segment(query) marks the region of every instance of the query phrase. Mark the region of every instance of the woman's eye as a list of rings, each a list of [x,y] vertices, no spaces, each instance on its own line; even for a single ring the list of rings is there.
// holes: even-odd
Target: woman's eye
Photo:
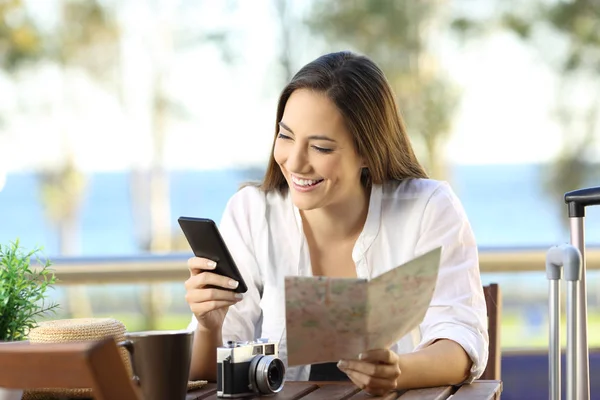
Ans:
[[[290,137],[282,133],[279,133],[278,136],[278,138],[283,139],[290,139]]]
[[[316,146],[313,146],[313,148],[319,152],[324,153],[330,153],[334,150],[327,148],[320,147]]]

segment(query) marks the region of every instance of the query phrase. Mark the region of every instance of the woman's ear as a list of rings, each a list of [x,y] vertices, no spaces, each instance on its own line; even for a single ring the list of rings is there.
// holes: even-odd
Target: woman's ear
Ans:
[[[363,174],[368,173],[368,169],[366,161],[363,156],[362,158],[361,156],[361,162],[360,167],[361,171],[361,175],[365,175]]]
[[[358,154],[361,166],[361,168],[367,168],[367,161],[365,157],[363,155],[359,154]]]

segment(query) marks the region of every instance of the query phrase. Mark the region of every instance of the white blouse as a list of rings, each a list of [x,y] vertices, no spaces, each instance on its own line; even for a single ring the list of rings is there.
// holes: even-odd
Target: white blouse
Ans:
[[[447,183],[424,179],[412,179],[401,182],[390,182],[372,187],[367,218],[363,230],[355,244],[352,254],[358,278],[370,279],[442,245],[442,253],[438,279],[430,306],[422,323],[410,333],[398,340],[391,349],[399,354],[418,350],[438,339],[451,339],[463,347],[474,363],[466,383],[478,378],[484,371],[488,356],[488,339],[486,306],[480,277],[477,248],[471,228],[460,202]],[[223,340],[250,341],[260,337],[279,342],[279,356],[287,367],[284,283],[284,276],[312,276],[310,257],[299,211],[294,205],[289,195],[282,195],[277,192],[265,193],[255,187],[246,187],[234,194],[227,205],[220,226],[220,231],[248,287],[243,300],[230,308],[223,325]],[[287,368],[287,380],[308,380],[311,365]],[[189,329],[195,329],[198,321],[193,317]]]

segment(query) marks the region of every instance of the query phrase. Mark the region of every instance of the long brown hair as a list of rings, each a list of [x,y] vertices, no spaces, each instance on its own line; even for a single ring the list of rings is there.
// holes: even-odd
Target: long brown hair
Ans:
[[[362,181],[364,185],[379,184],[392,180],[403,180],[409,178],[427,178],[427,174],[417,160],[407,135],[403,120],[399,113],[393,92],[381,69],[367,57],[344,51],[323,55],[302,68],[282,91],[278,103],[273,148],[263,181],[260,185],[261,189],[268,192],[275,190],[285,191],[288,185],[274,157],[273,152],[279,129],[278,124],[282,118],[286,104],[291,94],[297,89],[308,89],[324,93],[338,108],[353,138],[353,142],[359,155],[365,159],[366,168],[363,170]]]

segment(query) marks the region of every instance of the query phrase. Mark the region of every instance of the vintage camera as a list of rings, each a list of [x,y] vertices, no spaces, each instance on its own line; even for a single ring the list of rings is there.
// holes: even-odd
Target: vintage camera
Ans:
[[[283,388],[285,372],[285,367],[283,363],[278,357],[278,344],[264,339],[259,339],[252,342],[241,342],[229,341],[225,346],[217,348],[217,396],[231,398],[251,396],[259,394],[270,394],[279,392]]]

